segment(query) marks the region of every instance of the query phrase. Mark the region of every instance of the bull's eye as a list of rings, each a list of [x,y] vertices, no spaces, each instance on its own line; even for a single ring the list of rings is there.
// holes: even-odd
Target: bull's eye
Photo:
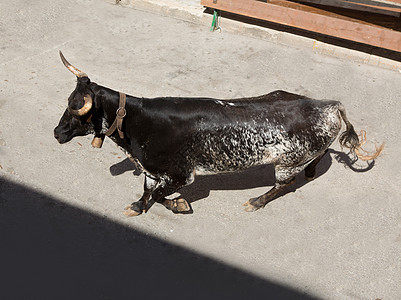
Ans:
[[[81,124],[81,125],[85,125],[90,123],[91,121],[92,114],[88,115],[90,116],[84,116],[80,118]]]
[[[77,115],[72,115],[72,117],[74,120],[81,121],[82,117],[76,116]]]
[[[73,125],[74,127],[77,126],[82,126],[86,124],[86,120],[87,120],[85,116],[82,116],[82,117],[71,114],[71,125]],[[75,126],[74,125],[73,124],[75,124]]]
[[[79,122],[82,126],[87,124],[91,122],[91,119],[92,115],[86,116],[77,116],[73,115],[73,118]]]

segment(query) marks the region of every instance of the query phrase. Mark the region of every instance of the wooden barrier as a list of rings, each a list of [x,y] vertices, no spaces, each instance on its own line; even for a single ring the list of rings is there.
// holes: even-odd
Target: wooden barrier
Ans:
[[[296,1],[274,0],[256,1],[258,0],[201,0],[201,4],[206,7],[249,17],[263,20],[335,37],[353,41],[399,52],[401,52],[401,23],[400,19],[401,7],[401,0],[385,1],[374,0],[366,1],[340,1],[314,0]]]

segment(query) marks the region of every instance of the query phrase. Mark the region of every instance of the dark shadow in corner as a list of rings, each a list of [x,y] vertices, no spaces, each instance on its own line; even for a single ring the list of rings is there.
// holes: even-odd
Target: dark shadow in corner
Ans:
[[[150,236],[134,229],[123,226],[108,219],[71,206],[54,198],[18,184],[0,178],[0,280],[1,284],[0,299],[52,299],[196,299],[318,299],[292,289],[255,276],[212,259]]]
[[[264,165],[255,167],[236,173],[219,174],[202,176],[197,176],[194,183],[179,190],[182,197],[191,203],[208,197],[211,190],[243,190],[261,187],[266,187],[266,192],[274,185],[275,181],[274,169],[273,165]],[[327,172],[332,164],[332,155],[340,163],[355,172],[366,172],[373,168],[375,161],[369,162],[365,168],[356,168],[354,160],[346,153],[329,149],[316,167],[316,173],[315,180]],[[140,171],[136,169],[134,164],[128,159],[126,159],[110,167],[110,172],[114,177],[128,171],[134,171],[134,175],[140,174]],[[275,200],[289,192],[292,192],[310,182],[304,178],[303,172],[297,176],[294,184],[275,197]],[[256,197],[261,195],[253,195]],[[248,199],[244,199],[245,203]]]
[[[221,11],[221,17],[249,24],[267,28],[274,30],[293,34],[320,41],[322,42],[340,47],[358,51],[373,55],[378,56],[396,61],[401,62],[401,53],[399,52],[373,46],[348,40],[343,39],[314,32],[306,30],[271,22],[257,19],[236,14],[227,12]],[[207,7],[204,12],[208,14],[213,14],[214,10]],[[224,30],[224,19],[221,25]]]

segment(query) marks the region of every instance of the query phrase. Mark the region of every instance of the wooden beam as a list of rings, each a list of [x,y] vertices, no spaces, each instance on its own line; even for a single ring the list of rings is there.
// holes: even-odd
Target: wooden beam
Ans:
[[[379,0],[375,0],[377,1],[373,1],[375,2],[387,4],[392,2],[395,3],[401,4],[401,0],[384,0],[386,1]]]
[[[352,0],[302,0],[302,2],[310,3],[315,4],[326,6],[338,7],[348,9],[360,10],[364,10],[372,12],[393,15],[398,17],[401,10],[401,5],[396,5],[388,4],[386,5],[375,2],[370,2],[370,4]]]
[[[306,30],[353,41],[391,50],[401,52],[401,32],[382,27],[358,20],[328,12],[323,10],[292,2],[281,0],[268,0],[264,2],[253,0],[201,0],[202,5],[208,7],[232,13],[285,25]]]

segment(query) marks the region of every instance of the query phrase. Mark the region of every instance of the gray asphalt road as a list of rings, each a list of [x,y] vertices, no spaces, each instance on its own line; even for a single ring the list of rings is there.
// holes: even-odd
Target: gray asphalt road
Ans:
[[[396,72],[316,54],[309,49],[289,47],[227,32],[211,33],[207,27],[100,1],[67,0],[17,1],[0,3],[0,239],[0,282],[2,299],[80,299],[122,299],[136,296],[189,298],[200,299],[206,297],[235,298],[254,297],[342,299],[401,299],[401,240],[400,149],[401,75]],[[129,219],[122,214],[124,207],[141,196],[144,175],[138,175],[119,149],[108,139],[101,150],[90,148],[91,137],[81,137],[61,146],[53,137],[53,131],[66,106],[68,97],[75,85],[75,77],[62,65],[57,52],[61,49],[71,63],[87,73],[93,82],[137,96],[201,96],[227,98],[258,95],[281,89],[316,98],[341,100],[354,127],[367,131],[370,142],[386,143],[385,151],[368,172],[357,172],[336,159],[341,151],[337,141],[318,167],[318,178],[306,184],[301,175],[297,180],[298,189],[287,194],[254,213],[244,213],[242,203],[268,190],[275,180],[270,166],[237,174],[201,177],[181,193],[192,203],[194,215],[175,215],[156,204],[147,214]],[[358,168],[364,168],[367,164],[359,163]]]

